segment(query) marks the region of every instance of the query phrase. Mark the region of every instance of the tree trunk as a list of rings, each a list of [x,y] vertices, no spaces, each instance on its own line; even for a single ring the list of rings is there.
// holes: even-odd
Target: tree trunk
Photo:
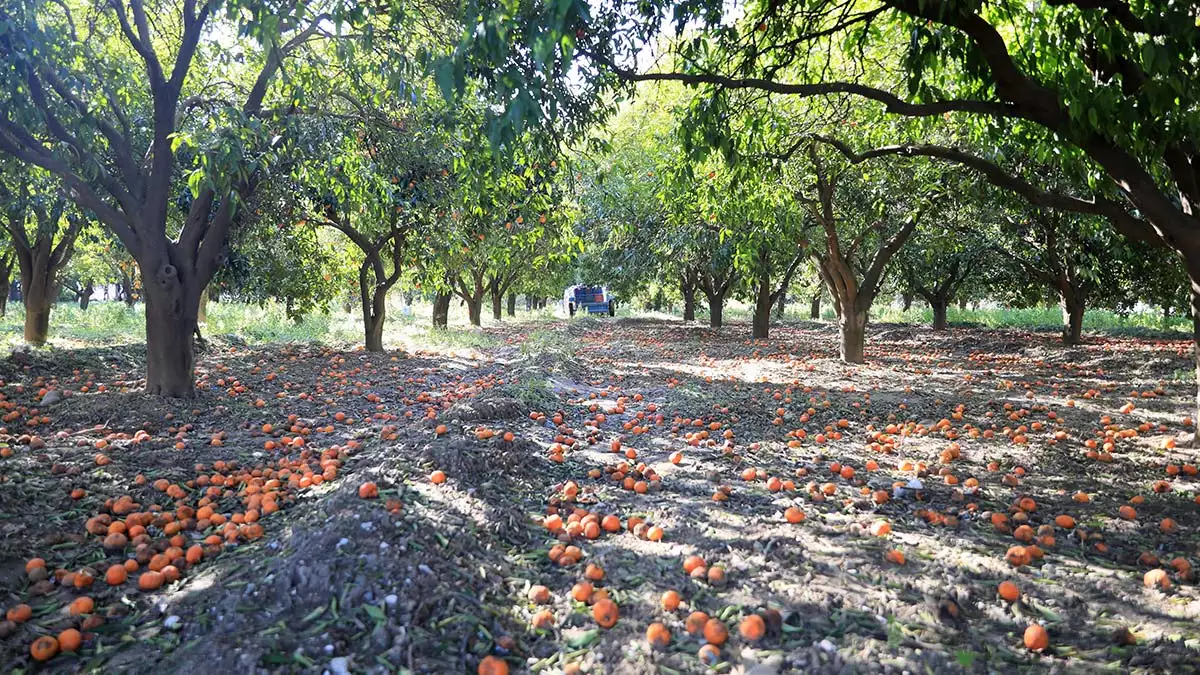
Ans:
[[[1079,344],[1082,331],[1082,324],[1085,308],[1084,299],[1071,290],[1061,294],[1060,304],[1063,317],[1063,327],[1062,340],[1064,345],[1071,346]]]
[[[810,307],[810,320],[819,320],[821,316],[821,295],[819,292],[812,297]]]
[[[933,313],[933,329],[936,331],[943,331],[947,329],[947,313],[949,301],[945,299],[936,299],[930,303]]]
[[[6,314],[7,305],[12,288],[12,261],[9,257],[0,258],[0,318]]]
[[[859,364],[864,363],[865,330],[867,323],[867,312],[861,312],[852,307],[843,307],[839,324],[841,341],[840,346],[840,356],[845,363]]]
[[[517,302],[517,297],[516,293],[511,293],[507,294],[506,309],[507,316],[511,317],[515,317]]]
[[[22,300],[25,308],[24,337],[25,342],[37,346],[44,345],[48,339],[49,316],[57,295],[55,291],[56,285],[53,274],[40,256],[35,256],[26,270],[24,263],[21,271],[22,281]]]
[[[696,309],[696,291],[695,287],[688,287],[685,285],[680,288],[683,294],[684,305],[683,314],[683,320],[686,322],[694,322]]]
[[[756,301],[752,327],[752,337],[756,339],[763,339],[768,338],[772,305],[770,276],[762,273],[758,281],[758,288],[756,294]]]
[[[653,311],[658,312],[662,309],[665,299],[661,290],[660,290],[655,293],[652,302],[652,307]]]
[[[709,310],[709,325],[713,328],[720,328],[723,324],[723,308],[725,297],[725,292],[715,292],[710,293],[706,291],[705,294]]]
[[[901,294],[902,302],[902,311],[907,312],[911,307],[914,299],[914,295],[910,292],[906,292]]]
[[[121,276],[121,282],[120,282],[122,298],[127,307],[131,309],[134,307],[133,280],[127,272],[122,271]]]
[[[199,302],[199,289],[192,287],[174,271],[173,266],[163,265],[169,269],[168,274],[148,273],[143,269],[142,279],[147,280],[143,289],[146,311],[147,375],[146,390],[149,394],[188,399],[194,395],[194,337],[197,327],[197,317]]]
[[[481,326],[481,319],[483,298],[481,296],[477,297],[465,298],[468,310],[470,325],[477,326]]]
[[[959,299],[958,304],[958,309],[961,311],[965,311],[968,307],[968,299],[964,297]]]
[[[30,301],[27,295],[25,302],[24,339],[28,344],[39,346],[44,345],[48,337],[49,318],[52,306],[49,302],[37,300]]]
[[[1167,305],[1162,308],[1161,329],[1162,331],[1166,331],[1170,328],[1171,311],[1171,307]],[[3,316],[3,308],[0,306],[0,316]]]
[[[385,323],[386,309],[382,313],[372,315],[370,312],[364,312],[365,346],[366,351],[371,352],[384,352],[382,335]]]
[[[497,285],[493,284],[490,290],[491,302],[493,318],[496,321],[501,321],[503,316],[503,295]]]
[[[82,288],[78,296],[78,302],[80,309],[86,311],[90,305],[91,298],[95,289],[94,282],[89,281]]]
[[[201,292],[197,316],[198,323],[203,324],[207,324],[207,306],[210,298],[210,294],[207,286],[204,291]]]
[[[775,311],[774,315],[776,319],[781,320],[784,318],[786,307],[786,293],[781,292],[778,297],[775,307]]]
[[[448,327],[448,314],[452,298],[452,295],[448,292],[437,292],[434,297],[432,315],[432,322],[434,327],[444,329]]]

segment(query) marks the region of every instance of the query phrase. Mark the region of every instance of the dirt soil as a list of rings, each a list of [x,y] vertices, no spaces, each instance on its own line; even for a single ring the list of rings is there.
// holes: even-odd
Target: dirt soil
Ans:
[[[377,354],[315,345],[244,346],[215,339],[199,362],[199,397],[183,402],[141,395],[141,351],[134,346],[15,354],[0,364],[0,609],[29,604],[32,619],[0,623],[0,667],[6,672],[258,673],[473,673],[486,655],[501,657],[514,673],[1200,672],[1200,596],[1191,567],[1200,563],[1200,480],[1192,435],[1191,343],[1097,336],[1067,350],[1046,333],[874,325],[864,367],[839,363],[834,328],[817,322],[774,327],[770,340],[748,341],[748,325],[711,329],[666,322],[583,319],[555,324],[513,324],[490,328],[496,348]],[[684,625],[693,611],[719,619],[731,634],[712,667],[701,661],[705,640]],[[31,659],[31,642],[81,627],[82,645],[44,662]],[[606,594],[620,609],[615,626],[600,628],[591,608]],[[745,616],[763,617],[766,636],[752,641],[738,632]],[[1045,626],[1050,644],[1037,652],[1022,639],[1031,624]],[[667,647],[651,649],[645,631],[655,621],[670,631]],[[1000,582],[1016,582],[1019,600],[998,597]],[[74,616],[67,606],[86,595],[95,606]],[[671,612],[659,600],[670,589],[683,599]],[[602,574],[589,594],[575,584]]]

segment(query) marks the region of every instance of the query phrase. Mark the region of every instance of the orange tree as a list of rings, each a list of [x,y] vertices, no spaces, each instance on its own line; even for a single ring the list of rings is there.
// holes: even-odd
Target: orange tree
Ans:
[[[452,148],[450,135],[433,122],[430,109],[414,105],[391,111],[371,111],[360,118],[328,117],[314,121],[304,137],[317,152],[311,161],[297,162],[291,176],[300,195],[299,224],[330,228],[344,236],[361,257],[358,266],[357,282],[367,351],[382,351],[388,293],[406,273],[405,257],[421,235],[428,233],[441,236],[435,229],[451,189],[448,179]]]
[[[7,162],[0,170],[0,207],[3,211],[3,227],[8,235],[20,276],[22,301],[25,311],[24,338],[27,343],[41,346],[48,339],[50,312],[57,299],[62,282],[60,275],[74,253],[77,238],[87,222],[84,214],[63,195],[45,171],[18,166],[13,162]]]
[[[578,245],[571,227],[575,215],[568,199],[563,170],[551,146],[533,135],[524,137],[517,145],[499,152],[474,132],[474,124],[465,128],[458,141],[452,176],[453,186],[437,234],[426,238],[421,275],[422,284],[436,291],[434,325],[444,327],[451,294],[459,296],[467,308],[470,324],[481,325],[484,300],[490,298],[494,320],[502,317],[502,299],[524,277],[535,277],[568,257]]]

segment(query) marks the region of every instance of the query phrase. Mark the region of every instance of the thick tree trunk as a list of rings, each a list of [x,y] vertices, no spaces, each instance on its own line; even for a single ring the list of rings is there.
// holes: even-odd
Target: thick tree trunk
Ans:
[[[664,296],[661,290],[660,290],[655,293],[652,302],[652,307],[653,311],[657,312],[661,311],[665,300]]]
[[[933,313],[933,329],[936,331],[943,331],[947,329],[947,313],[949,301],[944,299],[936,299],[930,303]]]
[[[364,313],[365,345],[366,352],[384,352],[383,339],[383,331],[385,323],[386,309],[384,313],[373,315],[369,313]]]
[[[26,298],[25,302],[24,341],[32,345],[44,345],[48,339],[49,318],[52,304],[42,300],[31,301]]]
[[[902,301],[902,311],[907,312],[911,307],[914,300],[914,296],[911,292],[906,292],[901,295]]]
[[[515,317],[517,302],[517,294],[513,293],[508,293],[506,301],[506,314],[510,317]]]
[[[752,337],[756,339],[769,338],[769,329],[772,307],[770,276],[764,274],[759,277],[752,327]]]
[[[847,363],[858,364],[864,363],[864,354],[865,332],[868,317],[866,312],[861,312],[852,307],[843,307],[839,325],[841,342],[840,343],[840,355],[842,360]]]
[[[774,315],[776,319],[782,320],[784,318],[786,309],[786,293],[781,292],[778,297],[776,302]]]
[[[819,320],[821,316],[821,294],[817,293],[812,297],[810,305],[810,320]]]
[[[958,304],[958,309],[961,311],[965,311],[968,307],[968,299],[964,297],[959,299]]]
[[[44,259],[34,258],[28,269],[23,268],[21,272],[22,280],[22,300],[25,308],[24,337],[25,342],[39,346],[45,344],[48,338],[49,316],[57,296],[54,275]]]
[[[480,295],[479,297],[467,298],[466,303],[468,309],[469,319],[472,326],[481,326],[481,319],[483,298]]]
[[[720,293],[716,292],[710,293],[706,292],[705,294],[709,310],[709,325],[713,328],[720,328],[723,324],[723,309],[725,298],[725,293]]]
[[[432,318],[433,327],[444,329],[448,327],[448,315],[452,297],[450,293],[444,293],[440,292],[435,294],[433,303]]]
[[[1161,330],[1166,331],[1170,328],[1171,308],[1169,305],[1162,308],[1161,326]],[[3,316],[3,309],[0,307],[0,316]]]
[[[1085,308],[1085,300],[1076,293],[1067,291],[1061,295],[1060,302],[1063,318],[1063,327],[1062,340],[1064,345],[1071,346],[1078,345],[1081,339],[1082,324]]]
[[[3,293],[0,293],[0,318],[6,315],[7,306],[9,295],[11,282],[5,281],[0,287]]]
[[[149,394],[181,398],[194,396],[194,336],[196,331],[200,289],[191,287],[176,274],[173,267],[165,265],[169,269],[165,275],[143,272],[142,278],[148,281],[144,286],[144,296],[146,307],[147,377],[146,390]]]

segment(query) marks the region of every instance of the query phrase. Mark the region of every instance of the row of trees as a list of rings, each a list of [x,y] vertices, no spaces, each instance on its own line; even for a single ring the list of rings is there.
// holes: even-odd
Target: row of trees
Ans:
[[[580,265],[588,278],[616,280],[623,295],[669,290],[669,296],[682,302],[684,320],[694,320],[698,301],[707,301],[710,326],[722,325],[724,301],[734,296],[754,306],[753,337],[767,337],[773,308],[786,296],[829,297],[841,328],[841,355],[847,362],[862,362],[868,311],[880,296],[919,298],[933,308],[934,328],[945,329],[948,306],[955,301],[994,299],[1015,307],[1054,300],[1063,307],[1063,342],[1078,343],[1085,307],[1128,308],[1140,301],[1170,310],[1181,307],[1187,283],[1181,267],[1166,251],[1121,235],[1099,217],[1039,207],[980,181],[962,167],[892,154],[857,163],[844,154],[849,142],[898,135],[905,130],[883,118],[863,119],[860,111],[843,110],[816,102],[804,106],[810,134],[780,155],[751,144],[764,136],[751,128],[730,136],[738,145],[726,155],[688,152],[695,95],[676,84],[646,83],[605,130],[613,139],[589,164],[581,189],[582,229],[591,244]]]

